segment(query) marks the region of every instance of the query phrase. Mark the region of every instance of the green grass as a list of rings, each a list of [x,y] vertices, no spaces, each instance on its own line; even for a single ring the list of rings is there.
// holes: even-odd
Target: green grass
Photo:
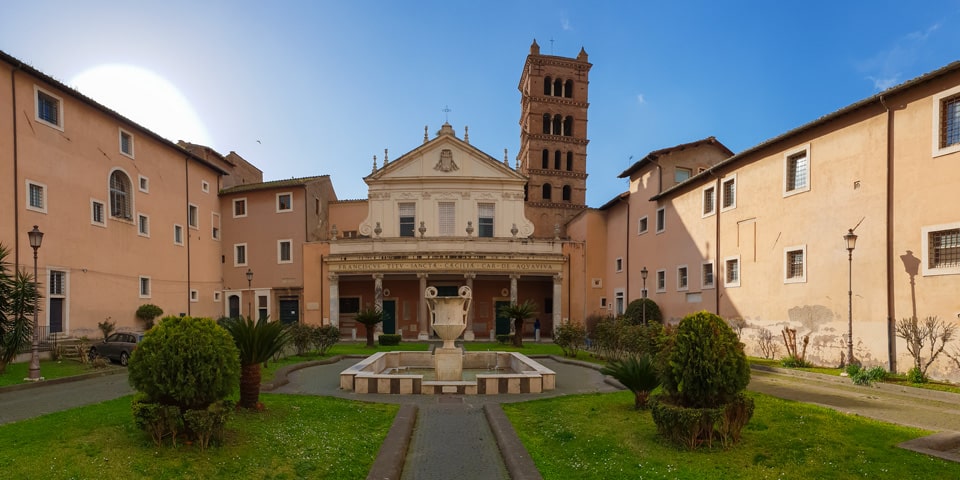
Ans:
[[[635,411],[630,391],[610,394],[580,395],[502,405],[544,479],[648,479],[669,478],[698,479],[925,478],[956,478],[960,467],[953,463],[897,448],[895,444],[929,433],[917,429],[895,426],[839,413],[828,409],[751,393],[756,403],[756,413],[744,431],[741,443],[727,450],[716,448],[690,452],[673,447],[659,437],[648,411]]]
[[[960,393],[960,385],[943,382],[934,381],[930,381],[920,384],[910,382],[904,374],[888,374],[882,383],[887,383],[926,389],[943,391],[954,393]],[[789,368],[796,370],[835,376],[839,376],[843,370],[837,368],[816,367],[804,368],[782,367],[780,360],[759,358],[755,357],[747,357],[751,364],[780,368]]]
[[[365,478],[398,409],[395,405],[373,404],[330,398],[265,394],[260,396],[268,408],[265,412],[237,412],[227,424],[225,445],[201,451],[194,445],[156,447],[146,434],[134,426],[128,397],[6,425],[0,426],[0,438],[5,439],[0,454],[0,470],[5,478],[31,479],[104,478],[198,479],[235,478],[280,479],[303,478],[355,479]]]
[[[92,366],[82,364],[74,360],[65,359],[60,362],[49,360],[41,360],[40,365],[40,372],[42,377],[47,380],[95,372],[103,370],[94,369]],[[8,364],[5,373],[0,374],[0,387],[25,383],[29,383],[24,380],[28,375],[29,365],[29,361],[12,364]],[[123,368],[109,365],[107,368]]]

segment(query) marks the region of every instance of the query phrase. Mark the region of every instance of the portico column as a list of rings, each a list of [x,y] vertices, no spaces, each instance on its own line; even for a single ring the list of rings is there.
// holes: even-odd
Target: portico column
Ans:
[[[418,273],[417,276],[419,280],[419,297],[418,320],[418,340],[428,340],[430,336],[430,327],[428,323],[428,313],[427,302],[425,296],[425,290],[427,286],[427,280],[428,274],[424,273]]]
[[[509,278],[510,278],[510,300],[511,304],[517,304],[518,300],[518,295],[517,282],[520,277],[520,274],[511,274]]]
[[[466,321],[466,326],[464,334],[464,341],[473,341],[475,337],[473,329],[474,313],[474,307],[475,303],[471,301],[468,309]],[[467,273],[464,274],[466,285],[473,292],[475,273]]]
[[[339,328],[339,298],[338,275],[334,273],[328,274],[329,284],[329,315],[330,325]]]
[[[383,274],[373,274],[373,278],[375,283],[374,288],[374,302],[376,310],[382,312],[383,310]],[[379,337],[379,335],[383,333],[383,323],[382,321],[376,325],[375,333],[375,337]]]
[[[562,278],[562,274],[554,274],[553,281],[553,296],[552,300],[553,322],[553,328],[555,328],[561,324],[562,312],[561,313]]]

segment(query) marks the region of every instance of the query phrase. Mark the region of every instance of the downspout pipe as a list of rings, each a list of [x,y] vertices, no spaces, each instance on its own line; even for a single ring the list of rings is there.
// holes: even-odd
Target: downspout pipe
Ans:
[[[894,142],[894,138],[892,134],[894,130],[894,110],[887,105],[883,95],[879,95],[879,100],[886,112],[887,121],[886,126],[886,224],[885,232],[886,236],[886,292],[887,314],[887,339],[888,343],[889,371],[897,372],[896,358],[897,354],[896,349],[895,304],[893,285],[893,259],[894,253],[893,249],[894,235],[892,229],[894,222]]]
[[[186,260],[187,288],[187,315],[192,316],[191,308],[192,304],[190,297],[190,293],[192,284],[191,279],[191,253],[190,214],[190,195],[189,166],[190,157],[185,157],[185,194],[187,207],[185,210],[186,216],[185,229],[187,256]]]
[[[13,220],[14,242],[14,265],[18,270],[20,265],[19,258],[20,251],[19,246],[20,241],[19,226],[19,202],[20,196],[19,192],[18,155],[17,103],[15,73],[22,68],[22,63],[18,63],[11,71],[10,75],[12,107],[11,113],[12,119],[12,135],[13,173],[12,178],[13,186],[12,191],[14,198]]]

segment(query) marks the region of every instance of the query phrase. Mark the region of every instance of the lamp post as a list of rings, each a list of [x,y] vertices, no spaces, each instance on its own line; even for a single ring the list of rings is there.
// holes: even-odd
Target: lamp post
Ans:
[[[645,316],[646,304],[647,292],[646,283],[648,272],[647,268],[644,266],[641,271],[641,275],[643,282],[642,296],[643,300],[642,305],[642,316],[643,324],[646,325],[646,314]]]
[[[248,282],[248,294],[251,296],[248,299],[248,318],[252,319],[252,299],[253,295],[252,290],[252,284],[253,272],[249,267],[246,273],[246,277]]]
[[[40,375],[39,350],[39,328],[38,319],[39,297],[38,266],[37,268],[38,249],[41,245],[44,233],[39,230],[37,225],[34,225],[33,229],[28,232],[29,244],[33,250],[34,270],[34,284],[36,295],[33,316],[34,323],[32,343],[31,348],[31,358],[29,367],[27,380],[32,381],[39,381],[43,379]]]
[[[855,247],[858,236],[853,231],[853,229],[849,229],[847,234],[843,235],[848,253],[848,343],[848,349],[847,354],[848,360],[848,364],[853,364],[855,361],[853,355],[852,326],[852,253]]]

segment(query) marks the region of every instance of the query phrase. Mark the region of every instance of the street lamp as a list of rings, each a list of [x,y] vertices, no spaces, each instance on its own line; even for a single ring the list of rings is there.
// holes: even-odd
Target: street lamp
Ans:
[[[248,293],[250,296],[248,299],[248,318],[252,319],[252,299],[253,295],[252,290],[252,284],[253,272],[249,267],[246,273],[246,277],[248,282]]]
[[[643,324],[646,325],[646,314],[645,316],[647,292],[646,283],[648,273],[648,269],[644,266],[641,271],[641,275],[643,282],[642,296],[643,300],[642,305],[642,314]]]
[[[31,349],[31,358],[29,368],[28,381],[39,381],[43,379],[40,375],[39,350],[39,326],[38,322],[39,294],[38,270],[37,266],[38,250],[41,245],[44,233],[39,230],[37,225],[34,225],[33,230],[28,232],[29,244],[33,250],[34,268],[34,284],[36,295],[34,309],[34,322],[33,335]]]
[[[853,229],[849,229],[847,234],[843,235],[848,253],[848,346],[848,350],[847,354],[848,360],[848,364],[854,364],[852,330],[852,253],[855,248],[858,236],[853,231]]]

